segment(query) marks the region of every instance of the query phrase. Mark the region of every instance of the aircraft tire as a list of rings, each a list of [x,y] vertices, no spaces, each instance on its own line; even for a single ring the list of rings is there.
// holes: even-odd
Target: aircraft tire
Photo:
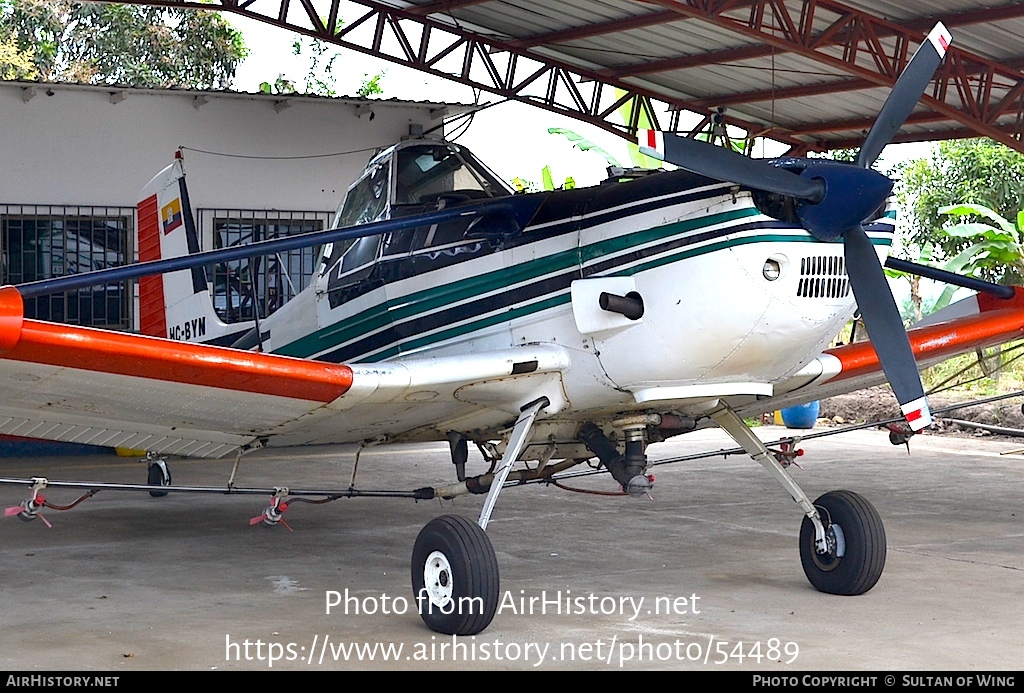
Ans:
[[[485,531],[475,522],[456,515],[444,515],[434,519],[421,530],[414,545],[411,569],[414,598],[423,621],[431,630],[445,634],[472,635],[480,632],[489,625],[497,610],[499,591],[499,569],[493,546]]]
[[[169,468],[165,468],[158,464],[150,464],[148,470],[148,485],[153,486],[167,486],[171,485],[171,474]],[[153,490],[148,493],[153,497],[163,497],[168,495],[168,491],[159,491]]]
[[[842,490],[825,493],[814,502],[825,525],[831,548],[827,554],[818,554],[814,546],[815,535],[813,523],[805,516],[800,531],[800,548],[801,562],[806,576],[813,586],[821,592],[842,595],[860,595],[870,590],[880,578],[885,564],[887,547],[884,527],[880,516],[874,506],[857,493]]]

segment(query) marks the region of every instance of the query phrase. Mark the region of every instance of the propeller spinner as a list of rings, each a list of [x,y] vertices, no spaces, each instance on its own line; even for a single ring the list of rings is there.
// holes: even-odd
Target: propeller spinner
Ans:
[[[941,23],[936,25],[901,74],[860,149],[855,164],[819,159],[786,158],[769,161],[752,159],[734,151],[697,140],[649,130],[640,130],[638,139],[642,153],[708,177],[794,198],[799,222],[814,237],[824,241],[843,240],[848,275],[857,303],[884,371],[911,429],[917,431],[931,424],[932,419],[909,340],[875,250],[861,223],[889,197],[894,181],[870,168],[886,144],[894,137],[926,89],[951,42],[950,34]]]

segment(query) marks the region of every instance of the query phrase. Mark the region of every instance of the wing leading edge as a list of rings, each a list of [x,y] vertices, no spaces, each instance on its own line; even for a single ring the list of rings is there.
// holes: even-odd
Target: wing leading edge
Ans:
[[[500,421],[510,416],[535,393],[523,381],[545,382],[547,392],[569,359],[560,349],[536,347],[466,357],[348,366],[24,319],[22,298],[14,287],[0,288],[0,413],[0,433],[105,446],[118,446],[199,457],[218,458],[264,437],[281,444],[351,442],[412,429],[486,408]],[[508,396],[493,395],[486,383],[504,381],[513,384]],[[475,388],[476,399],[457,396],[468,384]]]
[[[514,418],[520,407],[542,395],[552,400],[548,415],[566,407],[560,376],[571,364],[567,351],[552,345],[533,345],[487,353],[383,363],[342,365],[36,321],[24,318],[21,296],[13,287],[0,287],[0,433],[210,458],[221,457],[265,437],[283,445],[352,442],[377,438],[436,439],[448,421],[466,423],[465,428],[497,428]],[[965,298],[908,333],[918,363],[925,365],[974,349],[1024,337],[1024,289],[1017,288],[1013,299],[1001,300],[982,295]],[[828,350],[795,375],[776,386],[773,398],[733,402],[740,414],[749,415],[877,385],[886,380],[871,343],[857,343]]]

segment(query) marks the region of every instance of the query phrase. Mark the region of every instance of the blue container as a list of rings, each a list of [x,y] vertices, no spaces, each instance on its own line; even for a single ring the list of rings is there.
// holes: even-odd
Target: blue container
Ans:
[[[782,420],[786,427],[797,429],[808,429],[813,428],[817,420],[820,408],[820,401],[814,401],[807,404],[784,408],[781,411]]]

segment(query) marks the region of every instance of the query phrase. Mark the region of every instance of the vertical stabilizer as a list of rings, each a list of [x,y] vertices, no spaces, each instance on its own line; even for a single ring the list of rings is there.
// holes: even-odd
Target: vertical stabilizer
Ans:
[[[253,326],[253,322],[226,324],[215,313],[204,266],[139,279],[140,311],[139,327],[142,334],[183,341],[228,344]],[[137,209],[139,262],[182,256],[200,252],[199,239],[187,192],[182,158],[177,152],[175,162],[155,176],[142,191]]]

